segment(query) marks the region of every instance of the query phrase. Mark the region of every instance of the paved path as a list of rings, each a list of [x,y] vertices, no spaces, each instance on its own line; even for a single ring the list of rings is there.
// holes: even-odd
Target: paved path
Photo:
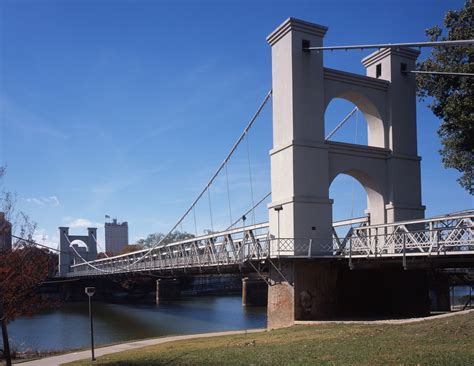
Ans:
[[[119,344],[111,346],[102,347],[95,350],[96,357],[102,356],[108,354],[130,350],[175,341],[218,336],[233,335],[262,332],[268,329],[253,329],[249,330],[230,331],[210,333],[186,335],[164,337]],[[438,319],[446,318],[462,314],[474,312],[474,309],[420,318],[385,320],[363,321],[295,321],[296,325],[338,324],[405,324]],[[90,358],[91,354],[90,350],[85,351],[81,351],[55,356],[21,363],[21,366],[55,366],[74,361],[86,359]]]
[[[218,336],[233,335],[252,333],[267,331],[264,329],[253,329],[251,330],[246,330],[230,331],[198,334],[164,337],[138,341],[129,343],[125,343],[98,348],[95,349],[95,356],[98,357],[108,354],[131,350],[144,347],[175,341]],[[91,353],[88,349],[87,351],[80,351],[26,362],[20,363],[17,365],[26,366],[55,366],[74,361],[88,359],[91,357]]]
[[[463,314],[474,312],[474,309],[468,309],[470,310],[459,311],[424,317],[417,318],[399,319],[375,320],[348,321],[341,320],[327,321],[295,321],[295,325],[310,325],[333,324],[365,324],[369,325],[392,324],[406,324],[438,319],[447,318]]]

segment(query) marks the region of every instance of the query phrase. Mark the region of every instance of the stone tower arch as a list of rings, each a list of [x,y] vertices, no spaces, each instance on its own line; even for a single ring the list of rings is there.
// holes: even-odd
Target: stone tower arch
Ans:
[[[308,254],[312,259],[294,258],[299,253],[290,251],[281,259],[279,270],[270,269],[269,278],[268,327],[291,325],[294,319],[329,318],[337,312],[340,281],[361,285],[361,279],[355,275],[349,275],[331,261],[332,247],[325,244],[332,243],[332,200],[329,196],[330,184],[338,174],[349,174],[360,182],[368,195],[368,207],[372,224],[382,224],[424,217],[424,207],[421,202],[420,159],[417,154],[416,117],[416,90],[414,75],[403,71],[413,69],[419,52],[408,48],[378,50],[362,60],[367,75],[359,75],[323,67],[323,52],[310,52],[304,48],[322,46],[327,27],[289,18],[267,37],[272,51],[273,128],[273,146],[270,152],[272,201],[268,206],[270,233],[273,237],[311,239]],[[353,103],[363,112],[368,124],[368,146],[326,140],[324,115],[327,106],[334,98],[343,98]],[[417,281],[405,283],[401,275],[392,280],[391,284],[408,286]],[[305,307],[301,297],[312,293],[313,304]],[[270,249],[271,255],[278,255],[273,248],[281,240],[275,240]],[[317,259],[325,255],[325,261]]]
[[[366,95],[363,90],[353,90],[358,88],[348,84],[335,83],[326,80],[325,85],[325,110],[333,99],[337,98],[346,100],[354,104],[362,113],[367,121],[368,136],[368,145],[378,147],[385,148],[389,148],[388,137],[388,126],[386,126],[386,111],[385,98],[377,92]]]
[[[313,255],[322,251],[317,242],[326,243],[332,238],[332,201],[329,196],[329,186],[333,178],[341,173],[348,172],[364,182],[367,192],[375,192],[369,182],[376,182],[377,192],[385,204],[370,208],[372,221],[380,224],[424,217],[424,207],[421,203],[420,159],[417,154],[416,137],[416,106],[415,79],[413,75],[402,72],[402,68],[413,69],[418,52],[410,49],[384,49],[375,52],[362,60],[368,75],[359,75],[323,67],[323,52],[307,52],[303,46],[322,46],[327,28],[290,17],[267,38],[272,50],[273,126],[273,147],[270,152],[271,164],[272,201],[269,205],[270,234],[277,236],[279,224],[281,238],[313,238]],[[326,107],[333,98],[344,98],[355,104],[364,114],[368,124],[368,146],[329,141],[325,141],[325,126],[324,115]],[[274,208],[281,205],[280,221]]]
[[[373,176],[373,172],[371,173],[365,171],[354,169],[350,169],[346,170],[342,170],[336,174],[333,170],[330,179],[330,185],[339,175],[344,174],[350,176],[360,183],[364,189],[367,196],[367,213],[369,216],[371,224],[385,223],[386,220],[385,215],[385,206],[386,198],[383,189],[383,183],[377,175]]]
[[[59,227],[60,243],[59,266],[59,275],[64,276],[70,272],[71,265],[83,262],[83,259],[90,261],[97,259],[97,228],[88,228],[88,235],[69,235],[69,227]],[[78,251],[81,257],[78,256],[76,252],[70,245],[75,241],[83,242],[86,246],[86,248],[82,247]]]

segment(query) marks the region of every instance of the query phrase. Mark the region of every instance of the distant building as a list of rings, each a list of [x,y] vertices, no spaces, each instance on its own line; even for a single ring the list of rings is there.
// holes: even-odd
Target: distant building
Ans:
[[[125,246],[128,245],[128,222],[117,223],[117,219],[113,219],[113,221],[109,223],[105,222],[105,249],[107,253],[117,254],[121,253]]]
[[[0,212],[0,252],[3,251],[8,251],[12,249],[11,227],[11,224],[6,220],[4,212]]]

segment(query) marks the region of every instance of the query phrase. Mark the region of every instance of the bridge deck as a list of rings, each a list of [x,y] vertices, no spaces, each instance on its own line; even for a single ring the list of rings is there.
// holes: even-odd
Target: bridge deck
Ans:
[[[323,260],[347,260],[352,267],[354,261],[369,260],[388,261],[401,261],[405,267],[409,258],[421,258],[437,260],[441,258],[446,262],[447,258],[454,263],[469,258],[469,264],[474,256],[474,211],[468,211],[463,213],[421,220],[414,220],[382,225],[368,225],[367,219],[358,219],[335,223],[332,238],[273,238],[268,233],[268,223],[263,223],[212,234],[117,256],[73,265],[67,277],[99,276],[143,272],[150,272],[169,275],[175,272],[200,273],[224,273],[244,271],[257,271],[269,261],[279,258],[309,258]],[[336,233],[343,226],[349,227],[345,236],[341,237]]]

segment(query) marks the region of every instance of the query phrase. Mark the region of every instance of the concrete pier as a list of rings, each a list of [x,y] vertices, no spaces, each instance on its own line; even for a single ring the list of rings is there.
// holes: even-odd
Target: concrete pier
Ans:
[[[175,299],[179,297],[181,288],[179,279],[174,278],[172,279],[158,279],[156,282],[156,305],[163,301]]]
[[[247,277],[242,278],[242,306],[264,306],[267,304],[268,290],[268,285],[263,279],[259,278]]]
[[[420,270],[404,270],[402,266],[385,268],[351,270],[343,262],[325,262],[314,260],[290,260],[281,263],[280,271],[270,270],[270,280],[272,284],[269,288],[268,297],[268,328],[275,328],[293,325],[295,320],[324,320],[340,318],[407,317],[415,317],[428,315],[430,310],[429,295],[429,283],[426,271]]]

